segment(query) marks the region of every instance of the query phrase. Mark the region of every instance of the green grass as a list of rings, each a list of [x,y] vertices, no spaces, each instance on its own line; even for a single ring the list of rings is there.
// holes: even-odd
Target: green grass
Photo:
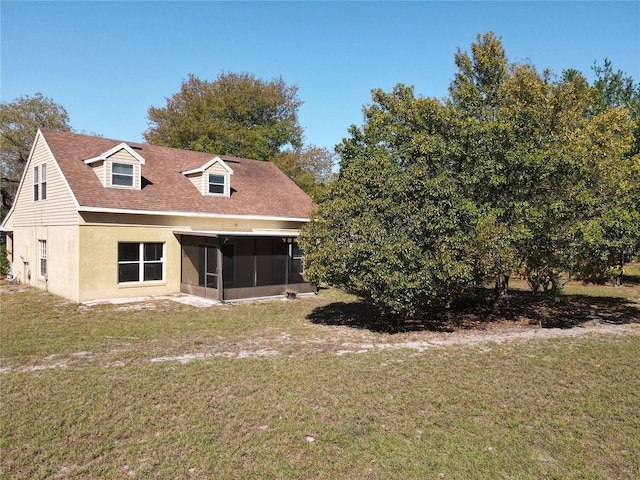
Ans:
[[[418,340],[443,339],[470,333],[411,332],[394,335],[366,330],[363,321],[332,326],[327,316],[337,304],[350,315],[359,308],[354,298],[331,290],[292,302],[270,301],[198,309],[167,301],[115,306],[82,307],[36,290],[1,295],[0,358],[0,478],[49,478],[316,478],[321,479],[494,478],[637,478],[640,474],[640,337],[631,325],[626,334],[598,334],[519,341],[474,343],[420,350],[405,348],[336,355],[351,344],[391,344]],[[482,330],[538,328],[523,322],[502,320],[479,326]],[[152,360],[158,357],[199,353],[207,358],[185,362]],[[590,300],[605,313],[612,304],[600,300],[600,294]],[[624,299],[633,303],[637,291]]]

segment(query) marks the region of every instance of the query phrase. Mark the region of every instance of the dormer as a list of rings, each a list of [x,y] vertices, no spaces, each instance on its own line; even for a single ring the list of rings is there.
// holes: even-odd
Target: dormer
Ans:
[[[216,157],[198,168],[182,172],[182,174],[189,178],[194,185],[203,195],[210,196],[220,196],[229,197],[231,193],[231,175],[233,175],[233,171],[220,157]]]
[[[144,158],[136,152],[134,148],[124,143],[121,143],[100,155],[83,161],[87,164],[91,166],[105,188],[117,188],[139,190],[141,189],[141,167],[145,162]]]

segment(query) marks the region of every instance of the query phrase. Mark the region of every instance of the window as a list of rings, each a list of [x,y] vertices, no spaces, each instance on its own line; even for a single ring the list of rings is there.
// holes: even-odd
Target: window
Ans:
[[[302,260],[304,254],[300,246],[295,242],[293,243],[292,244],[292,258],[295,260]]]
[[[41,168],[41,172],[40,193],[41,193],[40,198],[43,200],[45,200],[47,196],[47,192],[46,188],[47,182],[47,168],[46,170],[47,165],[42,163]]]
[[[302,260],[304,253],[298,244],[294,241],[291,245],[291,258],[289,278],[289,283],[300,283],[304,282],[303,274],[304,272],[304,268]]]
[[[39,267],[39,277],[46,277],[47,273],[47,244],[45,240],[39,240],[39,260],[40,258]]]
[[[47,176],[46,163],[39,166],[35,166],[33,170],[34,192],[34,201],[45,200],[47,195],[46,185],[47,183]]]
[[[34,201],[38,201],[39,199],[39,167],[35,166],[33,170],[34,193]]]
[[[208,174],[208,192],[211,194],[224,194],[225,180],[224,175],[212,174]]]
[[[164,243],[146,243],[120,242],[118,245],[118,283],[161,281],[163,280],[163,267],[164,263],[163,254]]]
[[[112,163],[112,185],[117,186],[134,187],[134,166],[130,164]]]

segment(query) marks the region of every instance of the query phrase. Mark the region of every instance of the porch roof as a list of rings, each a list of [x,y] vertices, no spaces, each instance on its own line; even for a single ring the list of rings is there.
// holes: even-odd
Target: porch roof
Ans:
[[[212,231],[190,230],[174,230],[173,233],[177,235],[209,237],[213,238],[226,237],[265,237],[288,238],[295,238],[299,236],[299,230],[283,229],[257,229],[252,231]]]

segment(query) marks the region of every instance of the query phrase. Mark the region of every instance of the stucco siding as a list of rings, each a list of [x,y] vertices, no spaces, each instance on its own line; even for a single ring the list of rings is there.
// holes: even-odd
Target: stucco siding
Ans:
[[[43,139],[39,136],[31,158],[26,168],[22,183],[19,190],[11,220],[12,228],[31,226],[41,226],[78,225],[77,206],[67,186],[55,161],[49,152]],[[34,202],[34,167],[38,166],[40,177],[42,168],[46,163],[46,199],[40,199]]]
[[[79,301],[78,286],[78,226],[32,226],[15,228],[13,232],[13,273],[19,277],[20,282],[42,289],[74,301]],[[46,242],[46,276],[41,273],[41,241]]]
[[[180,291],[180,258],[181,252],[179,240],[173,233],[173,228],[122,225],[82,225],[79,231],[80,242],[79,265],[80,302],[112,298],[125,298],[176,293]],[[144,283],[118,283],[118,246],[119,242],[134,242],[138,243],[159,242],[164,243],[163,259],[164,265],[163,280]]]
[[[180,292],[181,247],[179,236],[173,234],[174,230],[223,231],[251,232],[255,229],[277,229],[297,230],[301,223],[275,220],[208,219],[181,217],[88,213],[82,213],[80,231],[80,261],[79,266],[80,302],[111,298],[126,298],[155,295],[165,295]],[[118,284],[118,242],[164,242],[164,279],[160,282]]]

